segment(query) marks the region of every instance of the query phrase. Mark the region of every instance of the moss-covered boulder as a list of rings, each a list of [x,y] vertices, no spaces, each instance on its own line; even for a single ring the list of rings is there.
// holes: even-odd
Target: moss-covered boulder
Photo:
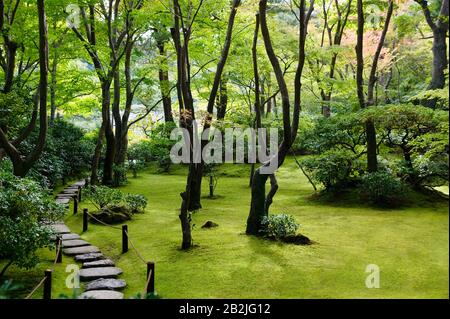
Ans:
[[[106,207],[92,215],[96,218],[91,220],[94,223],[99,223],[97,220],[107,224],[119,224],[131,220],[133,215],[129,208],[125,206],[113,206],[109,207]]]

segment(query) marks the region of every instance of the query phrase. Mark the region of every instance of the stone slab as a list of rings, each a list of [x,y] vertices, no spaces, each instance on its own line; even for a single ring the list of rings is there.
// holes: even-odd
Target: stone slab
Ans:
[[[70,234],[71,232],[69,228],[66,225],[62,224],[55,224],[53,225],[52,226],[53,230],[58,234]]]
[[[64,234],[61,236],[63,241],[68,240],[74,240],[82,238],[80,236],[80,235],[72,233],[73,234]]]
[[[107,299],[111,300],[116,299],[124,299],[124,295],[121,293],[116,291],[106,290],[96,290],[94,291],[88,291],[82,294],[77,298],[80,299]]]
[[[77,194],[64,194],[62,193],[58,195],[57,198],[67,198],[71,199],[75,196],[77,196]]]
[[[90,268],[107,267],[114,267],[115,265],[115,264],[112,260],[108,259],[102,259],[104,260],[100,260],[91,262],[87,262],[83,263],[83,268]]]
[[[73,190],[70,189],[62,191],[63,192],[59,194],[68,195],[76,195],[78,194],[78,190]]]
[[[76,255],[75,257],[75,261],[80,262],[91,262],[100,260],[104,259],[104,255],[101,253],[90,253],[88,254],[84,254]]]
[[[77,187],[79,186],[84,187],[86,185],[85,181],[80,181],[75,183],[70,187]]]
[[[66,205],[70,203],[70,199],[68,198],[57,198],[56,201],[57,204]]]
[[[71,240],[63,240],[62,247],[65,248],[70,248],[87,246],[91,245],[87,242],[83,240],[79,239],[73,239]]]
[[[90,282],[85,285],[85,290],[87,291],[100,290],[121,290],[125,288],[127,283],[123,280],[119,279],[106,279],[102,278],[97,280]]]
[[[114,267],[101,267],[99,268],[91,268],[81,269],[79,273],[80,279],[80,280],[85,281],[89,281],[102,278],[105,279],[111,278],[115,278],[121,274],[122,274],[122,270],[120,268]]]
[[[69,256],[73,256],[85,254],[94,253],[99,253],[100,251],[97,247],[93,246],[86,246],[82,247],[79,247],[63,249],[63,253]]]

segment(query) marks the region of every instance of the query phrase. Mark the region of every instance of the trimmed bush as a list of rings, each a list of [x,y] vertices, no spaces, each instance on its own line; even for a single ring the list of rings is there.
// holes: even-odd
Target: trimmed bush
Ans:
[[[363,198],[376,205],[389,206],[397,206],[402,204],[406,201],[408,190],[407,186],[404,183],[397,179],[387,172],[379,171],[381,172],[372,173],[365,175],[362,180],[360,192]]]
[[[144,212],[144,211],[148,204],[148,200],[142,195],[136,194],[138,195],[131,194],[129,194],[125,196],[125,201],[128,207],[131,211],[133,213]]]
[[[279,239],[283,239],[288,237],[295,236],[300,226],[296,221],[294,217],[290,215],[282,214],[277,215],[271,215],[264,218],[262,222],[263,230],[261,231],[265,236],[269,237],[273,237]]]
[[[113,206],[118,205],[122,202],[123,198],[123,194],[119,190],[110,188],[105,186],[93,186],[88,190],[86,195],[93,204],[97,206],[98,209],[102,209],[108,206]]]

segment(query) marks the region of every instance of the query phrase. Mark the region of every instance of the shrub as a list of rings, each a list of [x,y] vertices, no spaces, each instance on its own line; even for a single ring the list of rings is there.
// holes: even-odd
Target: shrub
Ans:
[[[311,146],[311,142],[316,138],[315,134],[316,128],[318,121],[315,116],[308,114],[304,114],[301,118],[299,129],[299,132],[292,148],[296,154],[307,154],[311,153],[315,151]]]
[[[291,236],[295,236],[300,226],[296,221],[294,217],[290,215],[282,214],[277,215],[271,215],[266,217],[262,220],[262,224],[263,228],[262,233],[266,236],[270,237],[274,237],[278,239],[282,239]]]
[[[359,161],[352,158],[353,154],[347,151],[331,150],[333,151],[328,151],[319,156],[310,157],[301,161],[304,168],[309,174],[314,181],[323,185],[327,191],[335,191],[355,183],[364,170],[364,162]]]
[[[48,190],[44,189],[36,181],[26,178],[20,178],[16,177],[7,171],[0,171],[0,260],[4,259],[8,261],[4,269],[0,273],[0,277],[10,264],[14,264],[20,268],[30,269],[36,265],[39,261],[36,251],[41,248],[50,247],[54,245],[52,237],[54,233],[50,223],[63,219],[65,208],[56,204],[54,200],[49,194]]]
[[[367,199],[370,203],[378,205],[395,206],[404,203],[407,197],[408,189],[404,183],[397,179],[387,172],[379,171],[381,172],[372,173],[365,175],[362,180],[360,192],[364,199]]]
[[[147,206],[148,202],[146,198],[142,195],[136,194],[138,195],[131,194],[129,194],[125,196],[125,201],[129,209],[130,209],[132,213],[143,212]]]
[[[169,172],[172,163],[170,157],[170,152],[175,143],[175,141],[170,140],[170,134],[172,130],[177,125],[168,123],[159,125],[149,133],[147,133],[149,140],[144,140],[135,144],[131,145],[128,151],[128,157],[129,161],[136,161],[136,163],[145,163],[156,162],[162,172]]]
[[[85,170],[90,169],[91,156],[95,147],[95,141],[85,138],[83,130],[68,122],[61,119],[57,119],[49,130],[47,137],[46,145],[42,155],[29,172],[28,176],[38,181],[45,187],[53,187],[60,180],[67,177],[80,175]],[[20,147],[20,150],[27,154],[32,150],[38,137],[38,131],[34,130],[29,139],[23,142]]]
[[[123,194],[119,190],[110,188],[105,186],[92,186],[87,192],[87,196],[92,203],[96,205],[98,209],[102,209],[108,206],[118,205],[122,202],[123,198]]]
[[[131,145],[130,146],[128,150],[128,157],[129,161],[134,161],[138,162],[147,163],[152,161],[152,149],[151,142],[147,140],[145,140]]]

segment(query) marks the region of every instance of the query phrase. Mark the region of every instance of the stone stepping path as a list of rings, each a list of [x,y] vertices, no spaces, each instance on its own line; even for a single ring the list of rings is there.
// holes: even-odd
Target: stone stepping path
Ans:
[[[84,254],[95,253],[99,253],[100,251],[97,247],[93,246],[89,245],[91,246],[87,246],[71,248],[63,249],[63,253],[69,256],[74,256]]]
[[[73,248],[87,246],[91,245],[87,242],[83,240],[79,239],[74,239],[76,240],[63,240],[62,245],[63,248]]]
[[[92,291],[88,291],[82,294],[77,298],[80,299],[102,299],[107,300],[124,299],[124,295],[121,293],[116,291],[106,290],[96,290]]]
[[[115,278],[120,275],[121,275],[123,271],[119,268],[115,267],[102,267],[98,268],[91,268],[81,269],[79,273],[80,279],[82,281],[87,281],[105,278],[107,279],[110,278]]]
[[[80,299],[124,299],[124,294],[118,291],[125,288],[127,284],[124,280],[116,279],[123,271],[119,268],[115,267],[115,263],[111,259],[107,259],[98,248],[83,240],[80,235],[71,232],[69,228],[62,222],[52,225],[54,232],[62,237],[62,248],[65,255],[73,257],[75,261],[83,264],[79,274],[81,280],[87,282],[85,286],[85,292],[78,297]],[[86,181],[80,181],[64,189],[61,193],[56,196],[56,203],[64,205],[68,205],[74,196],[78,195],[79,187],[85,187]]]
[[[99,290],[121,290],[125,288],[127,283],[123,280],[119,279],[108,279],[100,278],[102,279],[95,280],[85,285],[85,289],[86,291]]]
[[[87,262],[83,263],[83,268],[90,268],[107,267],[114,267],[115,265],[115,264],[112,260],[108,259],[103,259],[97,261]]]

